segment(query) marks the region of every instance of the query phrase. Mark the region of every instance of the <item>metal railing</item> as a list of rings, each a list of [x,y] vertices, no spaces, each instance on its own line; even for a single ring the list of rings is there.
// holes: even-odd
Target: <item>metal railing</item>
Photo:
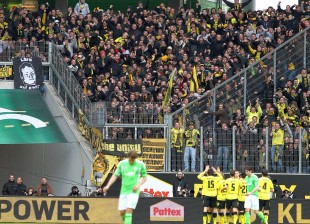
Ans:
[[[124,124],[164,124],[164,117],[161,105],[161,103],[155,103],[151,102],[143,103],[145,102],[138,103],[136,102],[132,103],[128,102],[126,103],[112,102],[106,102],[106,108],[105,112],[106,120],[106,124],[111,124],[116,122]]]
[[[11,62],[14,57],[19,56],[26,56],[33,55],[38,56],[41,58],[42,62],[47,62],[48,60],[49,44],[49,42],[43,41],[13,41],[12,40],[8,41],[2,41],[0,40],[1,53],[0,54],[0,62]]]
[[[147,124],[126,124],[119,123],[115,124],[109,124],[105,125],[102,129],[103,135],[107,139],[121,140],[124,139],[132,139],[151,138],[161,138],[159,139],[165,138],[168,134],[168,127],[167,125],[155,124],[151,126]]]
[[[269,53],[262,58],[240,72],[228,80],[220,84],[200,98],[193,101],[184,107],[173,113],[165,115],[165,121],[171,129],[176,121],[180,123],[182,127],[186,130],[189,121],[194,122],[196,127],[203,127],[204,131],[203,135],[207,135],[215,141],[217,137],[215,130],[219,124],[215,114],[212,112],[218,112],[219,105],[222,104],[226,107],[225,113],[228,119],[227,122],[230,124],[234,122],[233,115],[236,111],[236,109],[240,109],[243,116],[246,115],[246,109],[250,102],[253,106],[258,97],[260,104],[264,104],[267,102],[275,102],[276,98],[275,94],[278,87],[282,87],[287,79],[293,80],[300,72],[300,68],[310,68],[310,46],[309,42],[310,34],[310,26],[303,31],[284,43],[273,51]],[[271,77],[273,92],[271,97],[263,91],[266,85],[267,77]],[[170,151],[171,147],[170,142],[171,136],[167,135],[167,150]],[[271,124],[264,123],[271,128]],[[272,147],[267,147],[267,152]],[[208,115],[205,111],[209,111]]]
[[[6,41],[2,41],[0,40],[1,53],[0,54],[0,67],[10,66],[14,65],[12,61],[14,57],[19,56],[29,57],[33,56],[37,56],[41,58],[43,66],[43,72],[44,78],[45,80],[49,80],[49,65],[50,65],[48,61],[49,43],[47,42],[38,42],[30,41],[24,42]],[[12,77],[4,78],[7,79],[13,79],[13,75]]]
[[[90,122],[93,109],[92,105],[88,97],[84,93],[82,87],[68,67],[67,63],[65,63],[61,53],[57,48],[57,47],[54,43],[50,43],[49,57],[50,67],[50,78],[51,82],[55,87],[57,91],[58,95],[59,95],[63,102],[65,107],[69,110],[74,120],[78,121],[78,110],[81,109],[85,115],[86,122]]]
[[[281,129],[285,131],[283,145],[273,145],[271,133],[273,130],[268,127],[258,127],[248,128],[244,125],[240,127],[234,126],[225,130],[219,127],[213,130],[222,138],[214,139],[212,133],[204,130],[204,126],[200,128],[200,132],[203,133],[195,148],[196,150],[194,171],[202,171],[207,164],[215,167],[219,167],[223,172],[229,172],[230,169],[236,169],[243,172],[247,166],[253,167],[254,172],[259,172],[265,168],[274,173],[310,173],[310,159],[308,151],[309,144],[306,140],[309,134],[305,129],[301,128],[295,131],[293,135],[286,128]],[[168,170],[178,169],[185,170],[185,157],[179,158],[177,161],[172,159],[170,153],[167,154],[171,158],[167,167]],[[189,162],[191,168],[192,159],[190,157]],[[172,164],[178,164],[174,169]],[[182,147],[183,153],[185,147]]]

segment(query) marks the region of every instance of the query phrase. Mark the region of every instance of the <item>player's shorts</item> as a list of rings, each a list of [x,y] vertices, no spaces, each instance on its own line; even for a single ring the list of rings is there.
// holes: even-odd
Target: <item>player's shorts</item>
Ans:
[[[139,194],[131,193],[133,194],[124,194],[120,195],[119,200],[118,210],[123,211],[121,210],[126,210],[128,208],[135,209],[137,205],[139,197]]]
[[[203,206],[206,207],[212,208],[216,208],[216,196],[213,197],[209,196],[203,196]]]
[[[218,199],[217,204],[218,209],[225,209],[226,207],[226,201],[219,201]]]
[[[226,199],[226,207],[227,209],[236,208],[238,207],[238,204],[237,201],[238,203],[237,199],[232,200]]]
[[[259,209],[260,211],[265,210],[269,211],[270,209],[270,200],[263,200],[259,199]]]
[[[245,202],[244,204],[244,208],[247,209],[252,209],[258,211],[259,209],[259,200],[257,196],[253,195],[248,195],[250,196],[246,196]]]
[[[244,207],[244,203],[246,203],[242,201],[238,201],[238,211],[244,211],[245,210]]]

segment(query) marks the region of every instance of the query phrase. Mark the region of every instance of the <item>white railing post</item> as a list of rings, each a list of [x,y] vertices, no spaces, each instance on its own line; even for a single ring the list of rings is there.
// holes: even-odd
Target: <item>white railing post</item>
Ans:
[[[204,159],[203,155],[204,149],[204,131],[203,133],[204,129],[202,125],[200,128],[200,171],[204,170],[203,165]]]

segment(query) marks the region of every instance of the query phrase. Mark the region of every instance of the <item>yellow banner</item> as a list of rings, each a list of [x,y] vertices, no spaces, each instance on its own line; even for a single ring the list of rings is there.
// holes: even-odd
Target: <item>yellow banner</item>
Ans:
[[[102,133],[99,129],[90,127],[86,124],[84,119],[84,115],[80,109],[79,114],[79,124],[78,122],[79,129],[84,137],[89,141],[96,150],[97,154],[93,162],[92,166],[91,181],[93,185],[97,186],[101,186],[104,182],[106,179],[108,175],[116,164],[118,160],[116,156],[106,155],[102,154],[102,150],[105,146],[105,145],[102,140],[103,138]]]
[[[142,148],[140,143],[130,144],[129,140],[125,140],[121,141],[122,144],[117,143],[117,141],[111,140],[107,140],[103,139],[102,133],[99,129],[90,127],[85,123],[84,118],[84,114],[79,110],[79,128],[82,134],[92,145],[98,153],[93,163],[92,182],[99,186],[98,177],[96,182],[95,173],[98,172],[94,169],[102,170],[106,170],[107,173],[109,173],[117,162],[122,159],[127,152],[132,149],[136,150],[138,153],[143,155],[138,158],[145,163],[148,171],[163,171],[164,169],[165,157],[166,139],[142,139]],[[104,151],[108,151],[116,153],[118,152],[123,155],[103,155]],[[101,182],[100,183],[104,182],[107,176],[105,172],[103,174],[104,179],[99,178]],[[130,140],[131,143],[139,140]]]
[[[141,144],[142,145],[141,139],[136,140],[130,139],[132,140],[122,139],[115,140],[107,139],[103,139],[102,132],[97,128],[92,127],[94,128],[91,128],[91,133],[90,142],[93,146],[98,152],[102,152],[106,154],[117,156],[126,156],[129,151],[131,150],[135,150],[138,154],[142,154]]]
[[[50,197],[46,198],[20,197],[0,197],[0,203],[1,207],[0,210],[1,214],[0,219],[1,223],[5,222],[16,223],[22,222],[23,223],[37,223],[35,222],[44,223],[91,223],[114,224],[119,224],[123,223],[118,211],[118,199],[114,198],[62,198]]]
[[[38,8],[38,0],[22,0],[22,7],[27,9],[27,10],[32,12],[36,12]]]
[[[1,68],[0,69],[0,78],[7,78],[12,76],[12,67],[10,66],[5,66]]]
[[[142,139],[142,157],[138,158],[141,160],[145,163],[148,171],[163,171],[164,169],[165,157],[166,139]]]
[[[117,157],[109,155],[104,155],[103,153],[99,152],[98,152],[95,158],[92,166],[91,181],[93,185],[97,186],[101,186],[104,182],[111,171],[115,165],[117,160]]]

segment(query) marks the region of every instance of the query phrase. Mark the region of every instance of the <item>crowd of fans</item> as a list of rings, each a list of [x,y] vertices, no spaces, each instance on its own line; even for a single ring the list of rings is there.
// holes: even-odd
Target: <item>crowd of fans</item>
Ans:
[[[310,8],[309,1],[302,1],[300,5],[287,6],[283,10],[279,2],[277,10],[271,7],[256,11],[243,11],[244,3],[224,1],[232,8],[226,13],[220,8],[202,9],[199,3],[191,9],[181,7],[177,10],[168,6],[161,4],[155,8],[148,8],[148,1],[140,1],[137,8],[129,6],[126,12],[116,12],[112,7],[102,10],[98,8],[91,12],[88,5],[84,0],[80,0],[74,8],[69,7],[66,13],[62,13],[59,9],[52,9],[46,4],[41,4],[37,12],[32,13],[23,8],[12,7],[8,13],[0,9],[0,33],[1,37],[0,52],[13,46],[14,41],[26,46],[35,42],[52,41],[57,44],[69,67],[80,83],[85,93],[92,102],[103,101],[111,102],[120,110],[124,110],[125,106],[134,103],[148,103],[157,102],[150,107],[143,104],[142,111],[151,111],[155,116],[155,120],[159,120],[157,115],[164,111],[173,112],[235,74],[250,64],[252,59],[257,60],[292,36],[298,33],[302,29],[309,25]],[[177,74],[174,78],[171,104],[165,108],[161,107],[166,93],[169,76],[174,68],[177,68]],[[192,70],[195,65],[197,70],[199,88],[190,93],[189,88],[192,77]],[[122,121],[122,117],[113,115],[110,119]]]
[[[27,52],[26,44],[36,46],[36,40],[40,43],[52,41],[56,44],[73,74],[81,85],[85,95],[93,102],[104,101],[108,102],[108,122],[113,123],[163,123],[163,114],[175,111],[201,96],[261,58],[309,25],[310,1],[301,1],[301,5],[287,5],[283,10],[280,1],[276,9],[270,7],[256,11],[243,9],[251,0],[243,4],[236,0],[234,2],[224,1],[230,8],[226,13],[220,8],[202,9],[198,1],[194,8],[189,9],[181,7],[177,9],[161,4],[155,8],[148,8],[148,1],[139,2],[138,7],[128,6],[127,12],[116,12],[112,6],[108,9],[95,8],[92,12],[85,0],[80,0],[74,8],[70,6],[64,14],[58,9],[52,9],[46,4],[41,4],[38,12],[32,13],[23,8],[13,7],[8,13],[0,9],[0,53],[15,47],[13,43],[19,42],[21,56],[36,52]],[[217,125],[220,125],[218,135],[224,136],[231,133],[234,126],[237,130],[237,157],[245,159],[249,162],[257,161],[258,167],[264,167],[265,143],[260,136],[270,135],[273,159],[272,168],[283,172],[284,167],[294,167],[288,170],[296,171],[297,161],[283,160],[285,164],[282,164],[282,156],[293,154],[297,141],[301,141],[298,133],[302,131],[305,163],[310,164],[308,153],[308,137],[304,137],[310,124],[309,91],[310,79],[307,68],[296,68],[289,59],[283,61],[278,71],[282,77],[275,93],[271,73],[263,73],[266,77],[263,89],[259,89],[254,93],[262,100],[250,99],[246,114],[242,113],[240,102],[228,95],[232,85],[228,84],[224,98],[229,101],[215,112],[209,110],[205,111],[206,116],[216,116]],[[231,143],[225,138],[226,143],[221,142],[224,138],[216,138],[214,142],[208,135],[205,144],[207,158],[227,158],[225,154],[219,156],[214,149],[213,156],[209,146],[222,147],[231,147]],[[175,68],[177,72],[173,78],[171,95],[167,106],[163,106],[169,86],[170,75]],[[197,88],[190,88],[195,67],[197,76]],[[288,130],[274,142],[281,125]],[[293,51],[295,47],[293,43],[290,49],[285,49],[281,54],[284,59],[289,51]],[[115,138],[120,133],[116,130],[110,137]],[[266,127],[270,127],[270,133],[266,133]],[[271,68],[262,66],[267,71]],[[44,55],[39,55],[45,60]]]
[[[299,172],[299,164],[302,168],[300,172],[309,173],[310,169],[309,150],[309,127],[304,128],[300,125],[290,126],[288,121],[278,117],[273,111],[271,114],[269,109],[263,109],[263,115],[274,120],[270,126],[265,126],[261,123],[257,123],[256,116],[247,126],[246,121],[249,116],[237,118],[238,124],[226,125],[226,123],[219,125],[215,128],[216,133],[216,137],[210,133],[210,138],[206,138],[203,143],[204,155],[204,163],[216,166],[220,166],[223,170],[228,171],[232,166],[233,146],[234,144],[236,167],[242,171],[247,165],[251,164],[257,173],[268,166],[272,172],[280,172],[295,173]],[[299,158],[300,149],[301,151],[301,164]],[[266,159],[268,152],[268,161]],[[269,152],[266,151],[269,147]]]

